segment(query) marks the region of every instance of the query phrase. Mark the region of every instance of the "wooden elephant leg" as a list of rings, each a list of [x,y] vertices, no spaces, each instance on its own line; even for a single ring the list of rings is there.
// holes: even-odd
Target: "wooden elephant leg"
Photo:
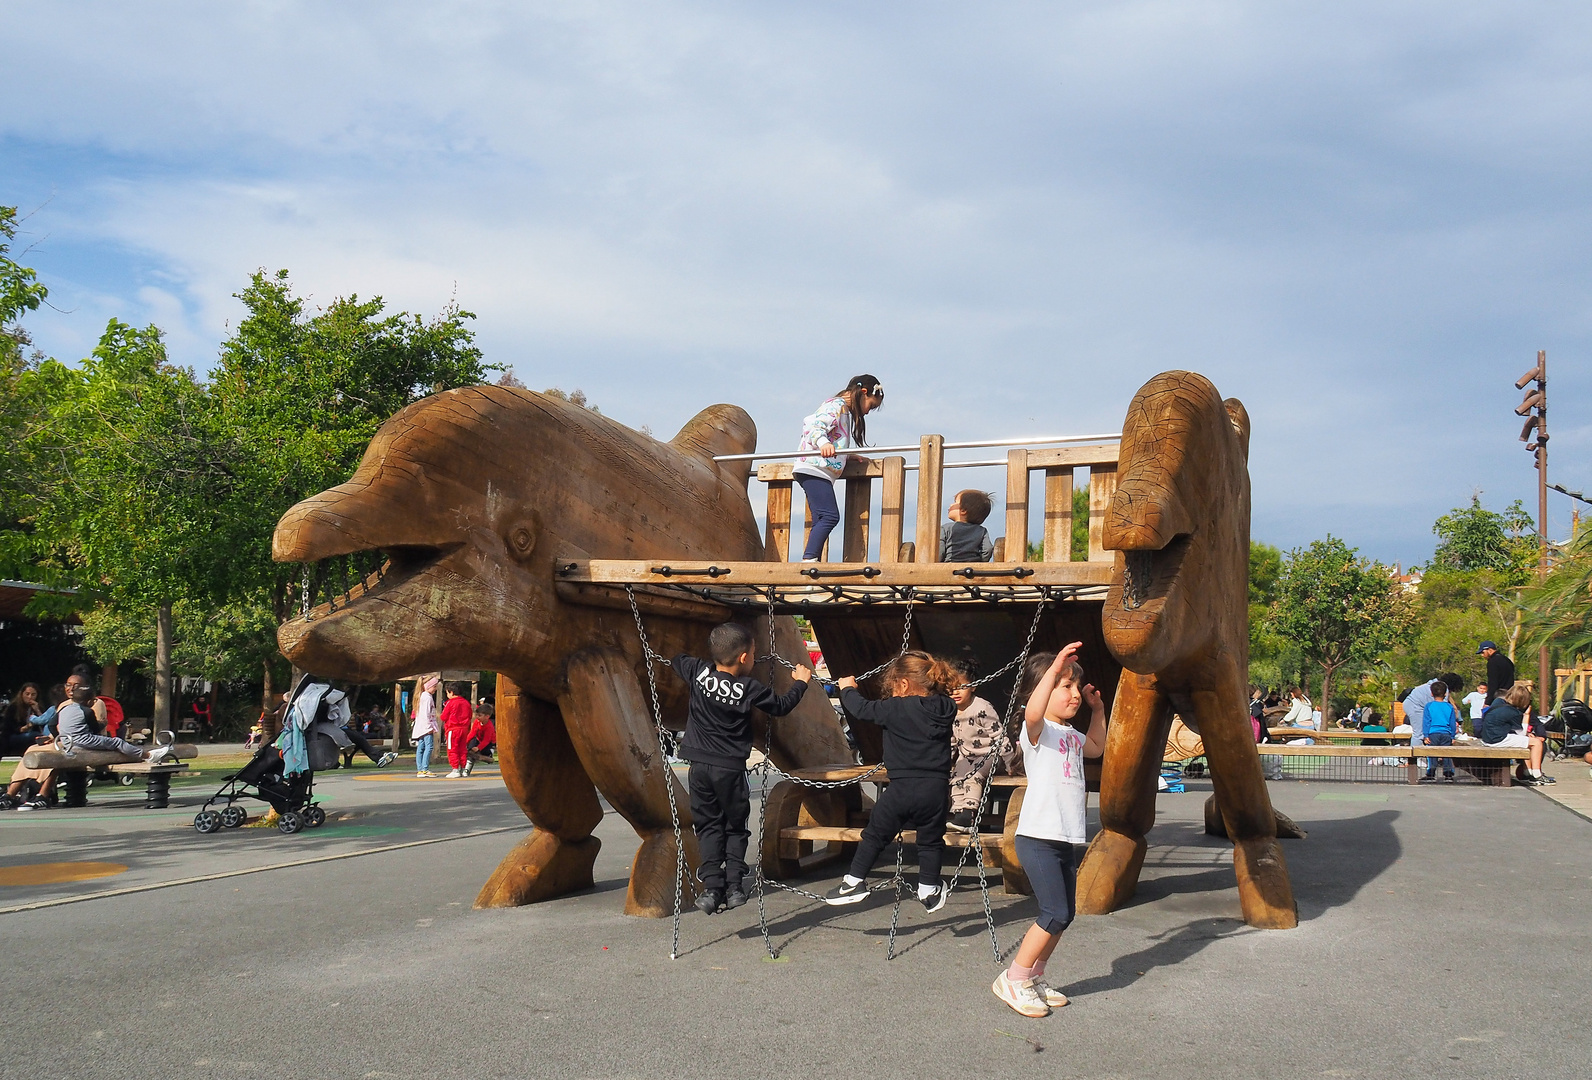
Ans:
[[[1297,926],[1297,911],[1284,858],[1277,836],[1277,825],[1247,717],[1243,687],[1234,670],[1223,671],[1217,689],[1197,691],[1192,695],[1219,808],[1227,833],[1234,843],[1234,860],[1242,910],[1247,923],[1258,928],[1291,928]]]
[[[1134,895],[1146,848],[1145,836],[1153,824],[1158,774],[1172,717],[1169,700],[1157,689],[1154,678],[1124,671],[1120,682],[1105,748],[1100,791],[1101,830],[1088,848],[1077,876],[1077,908],[1081,914],[1104,914],[1115,910]]]
[[[566,689],[558,701],[569,735],[582,766],[608,801],[643,839],[632,865],[625,914],[663,918],[673,914],[677,855],[670,815],[669,790],[673,790],[685,849],[684,902],[696,896],[694,871],[699,860],[687,795],[660,754],[650,703],[629,660],[623,653],[610,649],[591,649],[573,655],[566,668]]]
[[[593,886],[592,867],[601,844],[591,833],[604,815],[598,796],[569,739],[558,706],[524,695],[508,677],[499,675],[496,699],[498,753],[504,785],[536,827],[501,863],[481,889],[474,904],[478,908],[516,906],[553,898]]]

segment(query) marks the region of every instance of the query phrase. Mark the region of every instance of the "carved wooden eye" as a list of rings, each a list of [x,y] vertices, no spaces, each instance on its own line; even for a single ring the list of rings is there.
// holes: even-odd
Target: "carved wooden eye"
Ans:
[[[534,546],[535,538],[530,528],[521,525],[513,531],[510,541],[516,553],[520,555],[528,554]]]

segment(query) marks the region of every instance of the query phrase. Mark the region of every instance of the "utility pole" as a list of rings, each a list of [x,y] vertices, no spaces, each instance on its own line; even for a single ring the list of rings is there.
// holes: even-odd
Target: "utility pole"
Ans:
[[[1548,569],[1548,516],[1547,445],[1548,441],[1546,380],[1546,352],[1539,350],[1535,367],[1520,378],[1515,385],[1517,389],[1526,389],[1528,384],[1535,383],[1516,410],[1517,415],[1528,417],[1519,439],[1527,443],[1526,450],[1534,453],[1539,485],[1539,560],[1538,575],[1539,583],[1545,579]],[[1551,676],[1548,646],[1544,645],[1539,649],[1539,673],[1536,697],[1539,715],[1550,709]]]

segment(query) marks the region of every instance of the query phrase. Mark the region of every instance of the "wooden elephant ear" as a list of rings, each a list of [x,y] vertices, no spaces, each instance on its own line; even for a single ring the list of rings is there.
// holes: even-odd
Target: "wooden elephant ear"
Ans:
[[[1230,421],[1239,438],[1241,448],[1246,462],[1248,458],[1251,426],[1250,419],[1246,409],[1240,400],[1236,398],[1228,398],[1224,403]]]
[[[736,405],[718,404],[705,408],[689,421],[671,441],[671,445],[684,452],[704,459],[715,466],[722,477],[744,484],[749,477],[752,461],[712,463],[714,456],[752,453],[756,447],[757,436],[755,424],[749,414]]]

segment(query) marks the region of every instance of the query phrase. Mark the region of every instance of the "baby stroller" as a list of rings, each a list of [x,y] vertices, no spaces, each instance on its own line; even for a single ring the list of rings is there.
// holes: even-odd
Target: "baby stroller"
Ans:
[[[240,826],[247,820],[246,810],[234,804],[241,798],[256,798],[269,803],[279,816],[277,828],[289,835],[325,824],[325,811],[313,801],[314,772],[336,766],[340,748],[351,745],[342,727],[348,720],[346,695],[325,681],[307,674],[292,692],[281,735],[275,745],[262,746],[242,770],[226,778],[222,789],[209,799],[193,821],[200,834]],[[226,805],[218,811],[210,807],[223,799]]]
[[[285,776],[282,752],[274,744],[260,747],[248,764],[237,773],[224,777],[223,787],[206,802],[194,820],[194,827],[202,834],[214,833],[222,828],[239,828],[247,821],[247,811],[236,804],[239,799],[254,798],[268,803],[279,815],[277,828],[286,835],[296,833],[307,827],[318,827],[325,822],[325,812],[313,802],[313,770]],[[213,805],[224,800],[225,805],[220,810],[212,809]]]
[[[1592,750],[1592,709],[1579,699],[1567,698],[1560,702],[1555,715],[1548,716],[1544,725],[1551,746],[1553,741],[1561,743],[1557,757],[1580,757]]]

